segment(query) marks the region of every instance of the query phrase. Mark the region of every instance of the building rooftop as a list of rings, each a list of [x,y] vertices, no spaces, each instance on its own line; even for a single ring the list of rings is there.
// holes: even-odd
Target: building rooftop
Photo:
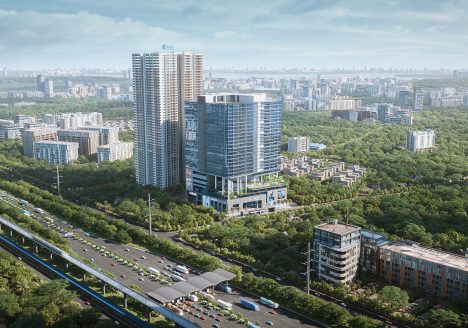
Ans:
[[[416,258],[421,259],[432,262],[451,267],[465,271],[468,271],[468,258],[456,254],[444,252],[436,249],[423,247],[417,244],[409,242],[401,241],[395,241],[381,247],[381,250],[388,250]]]
[[[315,227],[315,229],[319,229],[325,231],[330,232],[341,235],[349,233],[360,230],[361,228],[357,226],[350,225],[338,223],[330,222],[328,223],[322,224]]]
[[[76,142],[67,142],[63,141],[47,140],[42,140],[44,141],[39,141],[35,142],[36,146],[38,144],[47,144],[64,145],[72,145],[70,144],[76,145],[74,144],[78,145],[78,143]]]

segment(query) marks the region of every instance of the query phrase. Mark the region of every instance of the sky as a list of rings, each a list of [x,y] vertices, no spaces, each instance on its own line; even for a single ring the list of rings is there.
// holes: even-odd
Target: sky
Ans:
[[[468,12],[468,0],[217,0],[60,0],[1,0],[0,5],[0,67],[46,68],[59,67],[79,68],[83,67],[126,68],[131,66],[131,54],[137,52],[153,52],[161,50],[161,44],[171,44],[177,51],[190,50],[204,53],[206,68],[243,68],[248,67],[287,68],[304,67],[327,68],[389,67],[398,68],[468,68],[468,25],[466,19]]]

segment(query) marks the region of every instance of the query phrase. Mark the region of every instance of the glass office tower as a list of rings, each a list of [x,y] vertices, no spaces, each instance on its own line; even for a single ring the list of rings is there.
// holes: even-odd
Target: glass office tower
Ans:
[[[280,169],[281,101],[267,99],[264,94],[246,95],[232,94],[200,95],[197,102],[188,102],[185,106],[185,142],[186,186],[188,199],[195,203],[214,208],[219,211],[240,215],[255,212],[262,212],[273,208],[278,204],[286,201],[286,190],[282,180],[277,176]]]

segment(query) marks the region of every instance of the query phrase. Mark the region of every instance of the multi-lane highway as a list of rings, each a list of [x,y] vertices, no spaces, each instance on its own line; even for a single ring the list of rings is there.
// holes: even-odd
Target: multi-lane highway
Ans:
[[[32,217],[60,233],[73,232],[67,238],[74,252],[83,258],[89,259],[96,267],[104,271],[113,273],[118,281],[128,286],[135,285],[140,289],[142,294],[153,292],[157,289],[172,283],[170,276],[174,267],[179,264],[157,254],[153,254],[141,249],[118,244],[87,233],[62,220],[45,213],[43,214],[37,213],[37,209],[29,204],[20,205],[20,200],[2,192],[3,200],[13,206],[29,211]],[[249,321],[259,323],[262,328],[271,325],[281,327],[316,327],[311,322],[282,309],[274,311],[260,304],[257,298],[238,290],[233,290],[233,294],[226,294],[220,291],[216,292],[216,297],[233,304],[233,313]],[[193,309],[189,310],[188,306],[183,315],[196,322],[203,327],[212,327],[216,324],[220,327],[239,327],[238,321],[219,315],[220,311],[205,309],[201,311]],[[239,297],[247,298],[256,301],[261,311],[251,311],[239,305]],[[159,270],[162,274],[160,279],[156,280],[145,273],[149,267]],[[197,272],[192,270],[185,278],[197,275]]]

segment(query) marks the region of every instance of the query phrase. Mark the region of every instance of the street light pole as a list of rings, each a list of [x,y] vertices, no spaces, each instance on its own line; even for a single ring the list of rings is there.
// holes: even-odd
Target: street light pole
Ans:
[[[151,236],[152,232],[152,224],[151,207],[151,195],[149,192],[148,197],[148,208],[149,214],[148,218],[149,222],[149,233]]]
[[[57,164],[56,168],[56,172],[57,188],[58,196],[61,196],[60,185],[60,178],[59,171],[59,167]]]
[[[307,257],[307,293],[309,296],[310,292],[310,260],[311,262],[310,253],[310,242],[308,242]]]

